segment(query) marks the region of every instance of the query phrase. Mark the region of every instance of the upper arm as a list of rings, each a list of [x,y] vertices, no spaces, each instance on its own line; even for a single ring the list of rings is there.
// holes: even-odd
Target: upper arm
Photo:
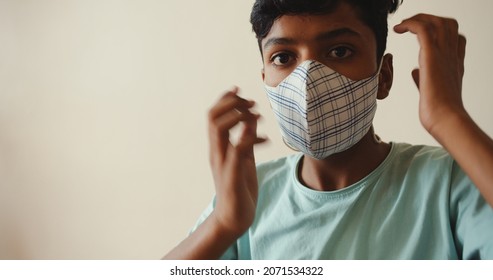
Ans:
[[[450,212],[456,246],[459,256],[463,259],[493,259],[493,209],[484,199],[478,190],[455,162],[452,169],[450,208]]]

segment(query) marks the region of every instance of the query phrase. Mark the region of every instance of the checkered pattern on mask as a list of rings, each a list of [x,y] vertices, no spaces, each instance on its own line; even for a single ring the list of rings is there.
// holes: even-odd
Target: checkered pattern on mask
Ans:
[[[306,154],[315,158],[322,159],[336,153],[344,151],[360,141],[370,128],[376,111],[376,97],[378,89],[378,73],[366,79],[354,81],[338,73],[320,62],[309,60],[302,63],[286,78],[276,87],[265,86],[270,103],[280,126],[282,136],[287,145]]]

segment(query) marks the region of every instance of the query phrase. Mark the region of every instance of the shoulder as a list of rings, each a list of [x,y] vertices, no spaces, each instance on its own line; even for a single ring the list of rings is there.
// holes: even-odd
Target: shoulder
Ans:
[[[414,168],[451,169],[454,161],[447,151],[440,147],[421,145],[413,145],[405,143],[393,143],[393,165],[410,168]]]
[[[269,173],[273,173],[284,172],[288,171],[296,167],[301,156],[301,154],[293,154],[288,156],[264,162],[259,163],[256,165],[257,173],[259,177]]]
[[[424,159],[428,158],[433,159],[450,159],[450,155],[441,147],[422,145],[413,145],[406,143],[393,143],[394,148],[396,153],[401,157],[409,157],[417,159]]]
[[[427,189],[432,190],[446,189],[448,197],[452,203],[470,195],[476,198],[480,198],[479,193],[470,179],[464,172],[458,164],[444,148],[438,147],[419,145],[413,145],[401,143],[396,143],[394,146],[394,156],[388,169],[388,176],[397,177],[411,185],[418,186],[428,186],[431,188],[417,188],[421,190]]]
[[[297,166],[302,154],[298,153],[283,157],[273,160],[268,161],[257,164],[257,176],[259,183],[259,187],[262,187],[266,182],[270,182],[275,181],[280,183],[280,181],[286,182],[290,180],[296,176],[296,172]]]
[[[454,167],[454,160],[443,148],[423,145],[412,145],[404,143],[392,143],[392,150],[386,161],[385,166],[382,172],[381,176],[389,180],[388,183],[394,186],[397,185],[406,186],[405,190],[421,191],[425,192],[440,189],[444,191],[450,188],[452,181],[453,173],[458,171]]]

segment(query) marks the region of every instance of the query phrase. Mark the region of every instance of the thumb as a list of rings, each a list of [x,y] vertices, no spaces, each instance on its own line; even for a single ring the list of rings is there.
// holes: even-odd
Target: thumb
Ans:
[[[417,68],[412,71],[412,76],[417,87],[419,90],[419,80],[420,82],[419,73],[419,69]]]

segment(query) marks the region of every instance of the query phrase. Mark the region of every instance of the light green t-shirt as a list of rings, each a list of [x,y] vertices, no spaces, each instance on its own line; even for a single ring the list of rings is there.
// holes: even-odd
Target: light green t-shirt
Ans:
[[[451,157],[441,148],[393,143],[391,152],[380,166],[360,181],[341,190],[326,192],[312,190],[301,184],[297,176],[297,168],[302,155],[297,154],[258,165],[259,197],[255,221],[247,232],[223,255],[223,259],[493,259],[493,210],[484,200],[476,188]],[[212,211],[212,203],[198,221],[199,225]]]

